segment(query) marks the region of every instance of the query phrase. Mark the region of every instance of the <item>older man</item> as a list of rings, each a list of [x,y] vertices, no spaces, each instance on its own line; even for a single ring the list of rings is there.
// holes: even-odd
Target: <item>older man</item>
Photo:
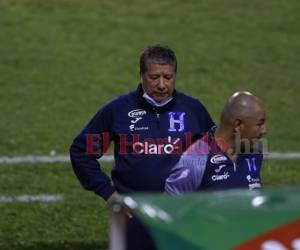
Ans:
[[[237,92],[230,97],[223,110],[219,126],[213,128],[201,139],[195,142],[182,156],[180,160],[172,170],[170,176],[166,179],[165,192],[172,194],[181,194],[194,191],[201,190],[240,188],[246,188],[253,189],[261,187],[260,171],[262,163],[263,156],[259,146],[259,140],[266,132],[266,111],[262,102],[256,97],[248,92]]]
[[[121,96],[109,102],[96,114],[75,139],[70,149],[71,159],[74,171],[84,188],[93,191],[104,199],[110,201],[120,193],[147,192],[163,192],[165,181],[172,167],[178,161],[183,150],[202,134],[210,129],[213,125],[211,117],[200,101],[175,90],[175,84],[177,68],[177,61],[174,52],[166,46],[154,45],[146,48],[140,58],[140,72],[141,82],[138,86],[137,90]],[[97,158],[102,156],[110,141],[114,141],[115,147],[114,155],[115,159],[115,165],[111,173],[111,179],[101,170]],[[147,249],[146,239],[138,233],[137,226],[129,226],[129,250],[136,249],[140,250]],[[133,219],[129,224],[135,224]]]

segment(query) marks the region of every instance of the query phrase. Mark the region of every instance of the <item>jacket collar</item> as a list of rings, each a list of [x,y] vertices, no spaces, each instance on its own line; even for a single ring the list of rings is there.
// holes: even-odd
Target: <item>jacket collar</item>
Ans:
[[[141,106],[146,109],[155,111],[162,112],[170,109],[175,103],[177,98],[177,93],[175,89],[174,90],[173,95],[172,93],[173,99],[165,105],[161,107],[156,107],[152,105],[148,102],[147,102],[143,96],[144,92],[141,84],[139,84],[136,91],[136,95],[138,102],[139,106]]]

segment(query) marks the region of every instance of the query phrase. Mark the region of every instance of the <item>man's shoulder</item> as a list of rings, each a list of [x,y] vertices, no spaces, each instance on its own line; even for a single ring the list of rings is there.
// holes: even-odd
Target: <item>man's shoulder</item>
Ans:
[[[136,100],[136,93],[135,91],[131,91],[126,93],[125,93],[121,95],[115,97],[109,100],[105,105],[106,106],[111,108],[114,107],[118,106],[125,107],[123,106],[129,103],[137,101]]]
[[[135,96],[135,92],[133,91],[126,93],[111,99],[106,102],[105,104],[100,107],[97,113],[108,116],[112,116],[111,117],[115,114],[119,114],[120,111],[128,108],[129,110],[131,106],[135,106],[136,99]]]
[[[203,107],[203,105],[201,101],[197,98],[193,96],[188,95],[180,91],[177,91],[176,89],[177,100],[178,98],[179,102],[183,103],[187,103],[189,105],[196,106],[200,107],[199,106]]]

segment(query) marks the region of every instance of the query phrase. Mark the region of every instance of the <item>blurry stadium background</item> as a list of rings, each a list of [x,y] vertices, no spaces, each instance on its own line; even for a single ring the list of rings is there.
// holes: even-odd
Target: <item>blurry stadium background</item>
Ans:
[[[0,105],[1,109],[0,142],[0,249],[47,250],[70,249],[108,249],[108,209],[105,203],[92,193],[82,190],[68,163],[8,163],[5,157],[36,156],[66,156],[72,139],[99,108],[111,98],[136,88],[139,79],[138,70],[139,55],[146,45],[159,43],[168,45],[175,50],[179,63],[177,88],[201,99],[216,121],[226,98],[236,90],[248,90],[259,96],[266,103],[268,110],[268,140],[269,150],[275,152],[300,152],[300,97],[300,2],[296,0],[245,1],[241,0],[189,0],[185,1],[173,0],[150,1],[142,0],[123,1],[71,0],[0,0]],[[270,159],[264,162],[263,179],[265,186],[294,186],[300,184],[300,159]],[[43,197],[49,201],[50,194],[59,199],[55,202],[39,202],[33,200]],[[104,163],[104,168],[108,171],[113,163]]]

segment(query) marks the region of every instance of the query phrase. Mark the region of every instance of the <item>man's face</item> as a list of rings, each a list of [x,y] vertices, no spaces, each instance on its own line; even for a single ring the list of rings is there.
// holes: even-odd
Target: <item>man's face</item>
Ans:
[[[143,88],[147,93],[150,96],[155,100],[159,102],[164,100],[169,97],[172,96],[175,86],[176,74],[174,67],[171,65],[164,65],[153,63],[149,63],[146,72],[142,74],[142,84]]]
[[[259,143],[259,139],[260,139],[265,135],[267,131],[266,126],[266,120],[265,109],[263,106],[259,105],[256,110],[250,117],[244,119],[241,124],[240,127],[240,134],[241,144],[242,148],[246,148],[248,147],[244,145],[248,145],[250,146],[250,150],[252,150],[258,147]]]
[[[256,110],[251,117],[247,118],[243,121],[242,121],[240,133],[241,133],[241,138],[250,139],[257,139],[257,140],[261,138],[265,135],[267,131],[266,126],[266,121],[265,108],[262,106],[258,105],[256,109]]]

